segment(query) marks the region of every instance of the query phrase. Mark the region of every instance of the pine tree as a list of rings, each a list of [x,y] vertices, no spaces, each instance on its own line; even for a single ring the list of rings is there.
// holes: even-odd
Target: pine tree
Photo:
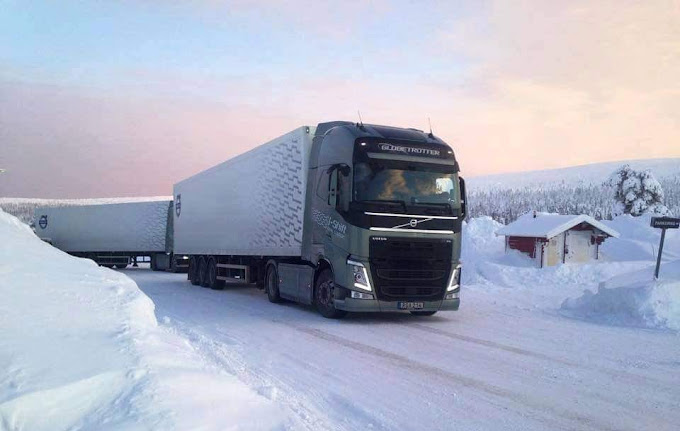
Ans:
[[[665,215],[669,213],[668,209],[664,204],[664,193],[660,184],[654,177],[649,170],[641,171],[636,171],[626,164],[613,173],[605,183],[605,185],[613,190],[615,205],[612,212],[616,215],[623,214],[630,214],[634,216],[639,216],[647,212],[656,214]]]

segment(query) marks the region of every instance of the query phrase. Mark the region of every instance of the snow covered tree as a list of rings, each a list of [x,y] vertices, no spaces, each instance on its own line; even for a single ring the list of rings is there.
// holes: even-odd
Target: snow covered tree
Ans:
[[[614,215],[625,214],[630,214],[634,216],[639,216],[647,212],[660,215],[668,215],[670,212],[664,204],[664,193],[660,184],[654,177],[649,170],[641,171],[636,171],[626,164],[622,166],[610,176],[605,185],[613,190],[615,205],[612,211]]]

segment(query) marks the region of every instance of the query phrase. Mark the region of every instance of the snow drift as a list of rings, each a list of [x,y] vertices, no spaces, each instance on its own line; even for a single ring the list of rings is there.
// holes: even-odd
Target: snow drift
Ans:
[[[161,326],[156,321],[153,302],[127,276],[97,266],[91,261],[70,256],[40,241],[26,225],[0,210],[0,350],[0,429],[11,431],[26,430],[107,429],[269,429],[281,426],[285,418],[277,405],[251,390],[233,376],[221,371],[193,350],[189,342]]]
[[[660,280],[652,280],[653,266],[644,269],[636,272],[615,277],[599,286],[596,293],[586,290],[580,298],[564,300],[560,310],[565,315],[601,323],[617,325],[664,329],[680,330],[680,261],[675,261],[662,265]]]
[[[600,260],[582,264],[562,264],[552,267],[537,268],[528,256],[515,250],[505,253],[504,237],[495,235],[503,225],[488,217],[473,218],[464,225],[462,249],[463,271],[463,297],[467,289],[480,291],[501,301],[520,308],[537,308],[552,311],[562,309],[562,314],[576,317],[580,315],[580,311],[566,309],[576,304],[564,298],[577,298],[584,294],[584,290],[597,291],[599,286],[614,287],[623,273],[623,280],[630,280],[630,274],[648,274],[643,277],[645,282],[651,280],[651,271],[659,241],[659,230],[649,227],[649,216],[633,217],[626,215],[604,223],[621,233],[619,238],[610,238],[605,241]],[[675,318],[671,310],[680,306],[680,295],[673,295],[673,288],[668,286],[675,275],[669,268],[680,266],[680,260],[672,263],[671,259],[680,259],[680,234],[669,230],[666,235],[666,243],[664,247],[664,267],[661,272],[666,278],[661,287],[654,289],[654,295],[649,301],[660,301],[653,310],[654,317],[650,317],[651,310],[646,308],[645,325],[639,322],[635,325],[650,327],[649,322],[654,321],[653,327],[673,328]],[[610,318],[611,310],[595,306],[588,311],[582,310],[590,319],[619,325],[622,319]],[[634,304],[642,304],[643,299],[635,299]]]

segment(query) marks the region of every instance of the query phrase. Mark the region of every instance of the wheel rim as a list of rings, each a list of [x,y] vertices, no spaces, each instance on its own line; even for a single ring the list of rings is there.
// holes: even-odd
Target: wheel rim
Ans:
[[[317,293],[317,302],[324,307],[328,308],[328,307],[332,306],[332,296],[333,288],[330,281],[325,281],[318,286]]]

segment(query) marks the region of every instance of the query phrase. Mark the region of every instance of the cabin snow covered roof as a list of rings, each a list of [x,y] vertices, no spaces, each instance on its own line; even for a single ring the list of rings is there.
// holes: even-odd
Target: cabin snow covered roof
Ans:
[[[544,238],[549,239],[584,222],[592,226],[613,237],[619,237],[619,233],[611,228],[589,216],[585,215],[564,215],[548,213],[536,213],[536,218],[531,211],[521,216],[515,221],[500,229],[496,233],[496,235],[525,237]]]

